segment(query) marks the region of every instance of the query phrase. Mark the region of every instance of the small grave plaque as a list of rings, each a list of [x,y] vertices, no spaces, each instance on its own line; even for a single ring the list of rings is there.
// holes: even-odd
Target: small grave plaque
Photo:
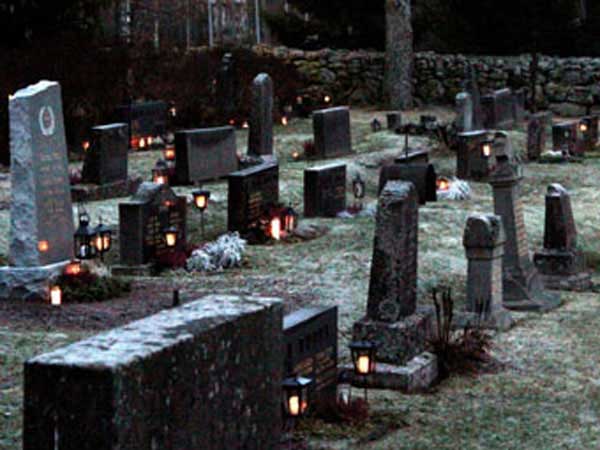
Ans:
[[[229,174],[228,179],[229,188],[228,195],[228,231],[238,231],[242,234],[246,233],[252,224],[261,218],[268,210],[270,206],[276,205],[279,201],[279,165],[275,162],[270,162]]]
[[[101,185],[119,181],[126,181],[128,176],[128,150],[129,146],[128,135],[128,125],[121,123],[99,126],[92,128],[90,146],[86,154],[82,174],[83,182],[88,183]]]
[[[350,112],[348,107],[338,107],[321,110],[313,111],[313,121],[315,152],[316,157],[323,158],[342,156],[351,153],[351,140],[350,117]]]
[[[144,182],[136,193],[128,202],[119,204],[119,236],[121,263],[130,266],[139,266],[157,261],[160,257],[174,251],[184,251],[186,244],[186,220],[187,206],[185,197],[178,197],[170,187],[166,185]],[[179,234],[175,249],[166,247],[164,230],[169,227],[177,227]]]
[[[346,208],[346,164],[335,164],[326,166],[316,167],[306,169],[304,173],[304,213],[306,217],[334,217]]]
[[[175,184],[183,185],[223,177],[238,169],[238,160],[236,150],[236,139],[234,127],[227,126],[217,128],[186,130],[175,133],[176,159]]]
[[[286,352],[285,361],[285,375],[295,374],[313,379],[311,398],[318,401],[334,401],[336,397],[337,379],[337,349],[338,307],[310,307],[295,312],[284,317],[284,336]]]

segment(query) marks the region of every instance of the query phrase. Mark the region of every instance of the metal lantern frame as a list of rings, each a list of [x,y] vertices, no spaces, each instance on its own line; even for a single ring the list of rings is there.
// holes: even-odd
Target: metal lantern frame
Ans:
[[[194,202],[194,206],[202,213],[208,208],[211,194],[211,192],[207,190],[203,189],[199,189],[192,192]],[[199,206],[199,199],[205,198],[203,206]]]
[[[164,184],[169,185],[169,168],[167,162],[161,159],[156,162],[155,166],[152,170],[152,182],[159,184]],[[160,183],[158,182],[161,177],[164,179],[164,183]]]
[[[354,370],[357,375],[366,376],[375,372],[376,368],[376,364],[377,344],[372,341],[354,341],[349,344]],[[362,371],[359,365],[362,357],[368,357],[368,365],[367,372]]]
[[[167,146],[163,151],[164,160],[168,162],[172,162],[176,160],[176,151],[175,147],[171,146]]]
[[[366,192],[366,185],[364,181],[360,176],[360,174],[357,174],[353,180],[352,185],[353,193],[354,197],[358,200],[362,200],[365,196]]]
[[[77,259],[84,260],[90,260],[96,258],[98,252],[95,244],[96,232],[90,225],[90,217],[86,210],[82,208],[80,211],[78,216],[79,220],[79,224],[74,236],[74,252]]]
[[[294,375],[283,380],[282,384],[283,398],[282,397],[284,413],[287,417],[293,419],[301,417],[305,414],[309,406],[309,387],[313,384],[313,379]],[[297,398],[297,411],[292,408],[291,403],[293,398]]]
[[[177,227],[173,226],[169,226],[163,229],[163,237],[165,241],[166,246],[169,248],[174,248],[176,247],[179,240],[179,230]],[[169,244],[169,237],[174,234],[174,240],[172,245]]]
[[[96,236],[95,238],[96,248],[101,257],[111,249],[112,243],[112,230],[108,226],[104,225],[101,216],[99,222],[95,229]],[[100,245],[97,244],[100,243]]]
[[[292,233],[296,229],[298,222],[299,215],[294,209],[291,204],[286,208],[284,209],[282,217],[283,228],[286,233]]]
[[[492,140],[484,140],[481,144],[481,154],[483,158],[489,158],[492,156],[493,152],[493,145],[494,141]],[[488,154],[486,154],[486,148],[490,148]]]

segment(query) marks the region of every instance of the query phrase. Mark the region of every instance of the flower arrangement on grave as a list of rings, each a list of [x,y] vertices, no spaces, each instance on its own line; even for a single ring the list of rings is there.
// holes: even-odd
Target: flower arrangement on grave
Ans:
[[[186,263],[186,268],[188,271],[209,272],[217,272],[227,269],[241,266],[247,243],[247,241],[241,238],[238,232],[224,234],[215,241],[208,243],[192,252]]]
[[[80,262],[73,262],[67,266],[64,272],[57,280],[54,287],[60,288],[62,296],[62,303],[83,303],[100,302],[120,297],[131,291],[131,283],[120,278],[114,277],[102,272],[101,268],[94,268]]]

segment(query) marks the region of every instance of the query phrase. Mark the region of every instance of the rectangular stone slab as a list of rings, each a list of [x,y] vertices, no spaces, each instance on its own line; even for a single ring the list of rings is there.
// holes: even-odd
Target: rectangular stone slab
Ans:
[[[311,384],[311,398],[315,401],[335,401],[337,389],[337,359],[338,307],[315,306],[298,310],[284,317],[284,343],[286,348],[285,357],[285,376],[295,374],[313,379],[315,383]]]
[[[148,101],[144,102],[132,103],[128,105],[119,106],[116,111],[117,121],[129,124],[130,142],[132,138],[153,137],[159,136],[165,133],[167,125],[167,114],[168,106],[166,102],[162,101]]]
[[[12,182],[11,199],[10,264],[19,267],[43,266],[67,260],[73,259],[73,239],[74,229],[66,144],[60,85],[56,82],[42,81],[17,92],[9,98],[11,154],[11,178]]]
[[[319,158],[324,158],[341,156],[349,154],[352,150],[351,141],[350,116],[350,112],[348,107],[338,107],[321,110],[313,111],[313,121],[315,152],[315,156]]]
[[[340,212],[346,209],[346,164],[333,164],[331,165],[316,167],[305,169],[304,176],[304,215],[307,217],[334,217]]]
[[[175,133],[176,162],[175,183],[179,185],[184,185],[223,177],[239,169],[236,148],[236,142],[235,129],[229,125],[225,127],[186,130]]]
[[[86,153],[82,174],[83,182],[102,185],[120,181],[126,181],[128,176],[128,150],[129,146],[128,129],[128,125],[124,123],[116,123],[92,128],[90,147]]]
[[[282,301],[273,298],[223,296],[214,295],[158,314],[34,358],[25,363],[25,384],[23,450],[143,450],[149,449],[192,450],[258,450],[278,448],[281,428],[281,387],[283,360],[282,343]]]

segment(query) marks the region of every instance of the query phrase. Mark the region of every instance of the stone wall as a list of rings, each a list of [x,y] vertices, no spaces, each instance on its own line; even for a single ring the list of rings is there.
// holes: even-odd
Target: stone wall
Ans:
[[[383,103],[383,83],[384,53],[362,50],[331,50],[305,51],[280,47],[255,47],[256,51],[263,54],[271,54],[295,66],[307,79],[306,93],[319,97],[326,94],[331,95],[335,104],[376,105]],[[515,88],[529,86],[529,66],[531,57],[527,55],[503,57],[454,55],[442,55],[431,52],[416,53],[414,80],[416,99],[418,103],[453,104],[455,96],[460,90],[466,61],[472,63],[478,72],[480,87],[484,93],[507,86]],[[585,114],[585,107],[594,103],[600,104],[600,58],[558,58],[543,56],[540,60],[540,67],[537,90],[539,107],[548,107],[557,113],[565,115]]]
[[[87,450],[142,449],[267,450],[279,448],[281,424],[281,386],[283,362],[282,303],[276,299],[253,297],[209,296],[197,301],[135,322],[27,361],[25,365],[25,385],[23,450]]]

